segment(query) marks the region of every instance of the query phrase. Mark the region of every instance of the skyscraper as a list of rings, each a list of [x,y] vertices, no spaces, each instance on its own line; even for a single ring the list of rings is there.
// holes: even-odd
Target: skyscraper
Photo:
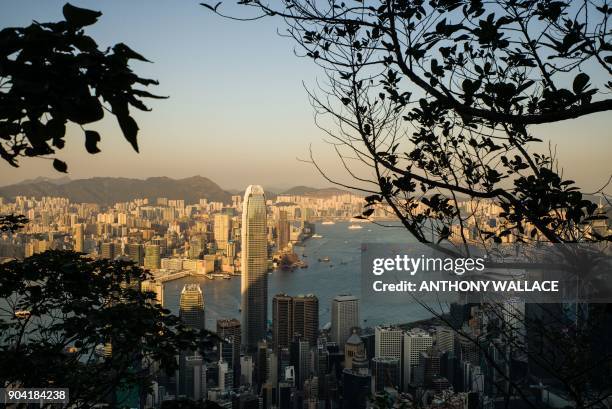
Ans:
[[[374,385],[375,392],[380,392],[387,388],[399,390],[400,386],[401,370],[400,359],[388,357],[376,357],[371,360],[372,374],[375,380]]]
[[[84,240],[84,228],[83,224],[76,224],[75,227],[75,237],[74,250],[77,252],[84,252],[85,245]]]
[[[277,351],[283,348],[288,348],[293,335],[292,321],[293,311],[293,301],[292,297],[285,294],[278,294],[273,297],[272,304],[272,321],[273,325],[272,334],[272,341],[274,350]]]
[[[300,334],[304,340],[308,341],[310,346],[316,345],[318,336],[319,320],[319,302],[317,297],[311,293],[307,295],[299,295],[293,298],[293,334]]]
[[[404,333],[404,357],[403,361],[404,375],[403,374],[404,382],[404,389],[408,388],[409,383],[413,382],[413,370],[415,366],[419,364],[421,353],[426,351],[433,345],[433,338],[425,331],[421,329],[413,329]]]
[[[225,251],[227,244],[230,239],[231,217],[227,214],[218,213],[214,215],[214,238],[217,244],[217,248]]]
[[[243,203],[242,223],[241,234],[242,232],[241,292],[242,341],[248,350],[256,350],[258,341],[265,339],[266,333],[267,307],[267,253],[266,218],[266,206],[263,187],[255,185],[249,185],[246,190]]]
[[[161,250],[159,245],[150,244],[145,246],[144,267],[146,269],[159,269],[161,266]]]
[[[135,243],[131,243],[127,245],[127,253],[129,258],[137,264],[139,265],[143,265],[144,261],[144,249],[142,245],[142,244]]]
[[[338,344],[342,351],[346,341],[352,333],[352,329],[359,326],[359,301],[357,297],[350,295],[339,295],[332,300],[331,317],[331,339]]]
[[[283,210],[279,210],[279,217],[278,222],[276,227],[277,233],[277,250],[281,251],[288,247],[289,241],[290,231],[290,227],[287,216],[287,211]]]
[[[392,326],[377,326],[375,329],[375,357],[382,357],[402,359],[402,343],[403,331],[401,328]]]
[[[182,351],[179,358],[179,386],[177,389],[183,394],[193,399],[200,399],[205,396],[205,389],[206,379],[205,375],[206,369],[203,358],[197,351]],[[204,300],[202,292],[198,284],[192,283],[184,286],[181,292],[180,301],[179,317],[184,324],[196,330],[205,328],[205,323]]]
[[[205,329],[205,319],[204,300],[200,285],[193,283],[195,284],[186,284],[181,291],[179,315],[183,323],[195,329]]]
[[[277,294],[273,299],[272,303],[273,333],[273,342],[275,351],[281,348],[285,348],[289,347],[291,340],[296,334],[301,335],[304,340],[308,341],[310,346],[314,346],[317,340],[319,323],[318,314],[319,310],[318,299],[315,295],[301,295],[293,297],[285,294]]]
[[[241,335],[241,327],[240,322],[236,319],[224,319],[220,320],[217,320],[217,335],[227,342],[225,343],[220,343],[220,355],[224,361],[228,363],[229,367],[233,369],[234,376],[233,377],[235,386],[239,386],[240,376],[240,357]]]

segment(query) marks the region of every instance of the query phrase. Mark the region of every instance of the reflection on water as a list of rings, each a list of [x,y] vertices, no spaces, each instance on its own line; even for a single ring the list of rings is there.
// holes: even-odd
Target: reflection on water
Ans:
[[[296,254],[303,256],[309,267],[291,272],[285,271],[274,271],[268,275],[269,295],[268,315],[271,321],[271,298],[278,293],[286,293],[290,295],[306,294],[313,293],[319,298],[321,327],[329,321],[331,301],[336,295],[349,293],[360,296],[360,255],[362,243],[410,243],[415,241],[402,227],[384,227],[368,223],[363,225],[362,229],[349,230],[347,222],[338,222],[334,225],[316,225],[316,231],[323,238],[314,238],[307,240],[304,247],[296,248]],[[240,318],[240,277],[234,277],[230,280],[209,280],[202,278],[189,277],[166,283],[164,301],[166,307],[178,315],[180,291],[185,283],[199,282],[204,292],[206,316],[206,328],[215,330],[216,320],[222,318]],[[364,327],[385,323],[404,323],[430,317],[430,313],[417,304],[407,303],[404,308],[394,307],[391,311],[381,298],[381,302],[376,304],[361,304],[360,312]],[[330,262],[317,261],[325,257],[330,257]]]

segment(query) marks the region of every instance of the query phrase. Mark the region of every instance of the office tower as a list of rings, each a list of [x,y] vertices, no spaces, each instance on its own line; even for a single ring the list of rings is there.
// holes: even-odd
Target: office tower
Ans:
[[[357,355],[365,355],[365,349],[364,344],[360,336],[358,335],[356,330],[353,330],[353,334],[349,337],[345,344],[344,353],[345,354],[344,361],[344,366],[348,369],[352,369],[352,364],[353,358]]]
[[[254,365],[252,357],[248,355],[241,355],[240,359],[241,373],[241,380],[240,385],[253,385],[253,379]]]
[[[513,349],[519,349],[523,347],[525,342],[525,303],[518,298],[513,297],[504,301],[501,308],[502,308],[501,314],[503,321],[503,334],[510,344],[514,345]]]
[[[352,368],[345,368],[342,375],[343,383],[343,409],[366,409],[371,391],[372,377],[368,365],[368,361],[363,353],[359,353],[353,357],[354,364]]]
[[[318,335],[319,323],[319,302],[317,297],[311,293],[307,295],[299,295],[293,298],[293,334],[300,334],[304,340],[308,341],[310,346],[316,345]]]
[[[255,350],[258,342],[266,337],[267,303],[267,250],[266,227],[266,207],[264,193],[262,186],[250,185],[246,190],[243,203],[242,226],[241,297],[242,340],[247,350]]]
[[[203,236],[197,235],[191,237],[189,241],[189,245],[188,256],[191,259],[202,259],[206,249],[206,242]]]
[[[272,315],[273,321],[272,339],[274,351],[277,351],[282,348],[288,348],[293,335],[292,323],[293,311],[293,306],[292,297],[285,294],[278,294],[273,297],[272,304]]]
[[[197,284],[185,284],[181,292],[180,301],[180,306],[179,315],[183,323],[195,329],[205,329],[205,321],[204,298],[200,286]]]
[[[290,225],[287,216],[287,211],[281,210],[279,212],[279,218],[276,226],[277,234],[277,250],[282,251],[288,247],[290,236]]]
[[[392,326],[377,326],[375,329],[375,357],[385,357],[396,358],[401,360],[402,356],[402,341],[403,331],[401,328]]]
[[[441,326],[437,326],[435,332],[435,340],[436,345],[441,352],[454,352],[454,346],[455,334],[453,330],[449,327]]]
[[[446,360],[447,355],[442,353],[435,345],[420,353],[418,366],[414,368],[413,383],[417,385],[424,385],[427,387],[431,387],[435,379],[441,377],[442,375],[443,360]]]
[[[145,245],[144,266],[145,269],[159,269],[161,266],[161,250],[159,245],[153,244]]]
[[[219,213],[214,215],[214,239],[217,244],[217,249],[225,250],[225,249],[230,238],[231,219],[228,214],[223,214]]]
[[[182,351],[179,357],[179,390],[183,394],[194,399],[199,399],[204,396],[206,377],[205,373],[206,369],[203,358],[197,351]],[[179,304],[179,317],[184,324],[196,330],[204,329],[205,325],[204,301],[201,289],[198,284],[187,284],[182,288]]]
[[[218,367],[219,375],[218,373],[219,380],[218,384],[220,390],[224,392],[234,387],[233,372],[229,366],[227,362],[226,362],[221,359],[218,363]]]
[[[241,336],[241,327],[240,322],[236,319],[223,319],[217,321],[217,335],[227,342],[220,345],[220,354],[223,358],[233,370],[234,376],[234,382],[235,386],[239,386],[240,376],[240,358]]]
[[[114,259],[114,248],[113,243],[109,242],[105,242],[100,244],[100,258],[107,259]]]
[[[298,390],[302,390],[305,381],[311,374],[310,346],[309,342],[299,335],[298,335],[293,338],[290,347],[290,362],[294,369],[295,373],[295,385]]]
[[[74,251],[83,253],[85,248],[84,235],[84,228],[83,224],[75,224]]]
[[[313,295],[301,295],[294,297],[289,296],[285,294],[277,294],[273,299],[272,305],[273,313],[273,343],[275,351],[279,349],[288,347],[294,335],[299,334],[313,346],[316,344],[319,323],[318,318],[318,298]]]
[[[255,382],[259,387],[263,385],[266,381],[268,377],[269,371],[268,363],[269,363],[268,345],[266,339],[258,342],[256,355],[255,370],[255,375],[256,379]]]
[[[206,399],[206,384],[207,378],[206,373],[207,369],[203,357],[196,352],[190,351],[185,351],[180,354],[179,361],[179,388],[180,394],[187,396],[195,400]]]
[[[478,366],[480,365],[480,351],[479,346],[470,339],[466,337],[459,335],[457,339],[457,354],[459,359],[464,362],[469,362],[471,365]]]
[[[331,317],[331,340],[337,343],[340,349],[343,350],[346,341],[352,333],[353,328],[359,327],[359,301],[357,297],[350,295],[339,295],[332,300]]]
[[[372,370],[372,375],[374,378],[374,386],[375,392],[380,392],[387,388],[399,390],[401,373],[400,366],[400,359],[388,357],[376,357],[371,360]]]
[[[426,351],[433,345],[433,339],[427,332],[421,329],[413,329],[404,333],[404,355],[403,364],[404,388],[407,389],[409,384],[412,382],[412,372],[414,367],[419,364],[421,353]]]
[[[127,245],[127,254],[130,260],[134,262],[138,265],[142,266],[144,262],[144,248],[141,244],[135,243],[131,243]]]

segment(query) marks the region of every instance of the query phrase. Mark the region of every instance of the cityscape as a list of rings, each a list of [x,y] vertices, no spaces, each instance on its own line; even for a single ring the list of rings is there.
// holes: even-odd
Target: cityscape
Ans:
[[[610,0],[282,0],[173,1],[2,0],[0,20],[0,408],[83,409],[612,409],[612,125],[612,40]]]
[[[389,224],[375,232],[379,236],[398,223],[382,205],[366,220],[357,218],[365,202],[362,196],[347,191],[331,190],[276,195],[271,201],[261,186],[252,185],[226,203],[202,199],[195,203],[165,197],[137,199],[107,206],[93,203],[72,203],[65,197],[18,197],[0,202],[0,213],[25,214],[30,221],[21,232],[2,234],[0,256],[6,261],[56,249],[71,249],[92,258],[128,260],[151,272],[151,278],[140,284],[142,291],[154,292],[158,303],[173,310],[188,327],[213,331],[224,341],[204,356],[194,351],[184,351],[178,357],[178,370],[171,376],[156,374],[153,391],[137,398],[146,400],[146,407],[161,407],[163,402],[180,398],[212,401],[225,408],[369,408],[372,396],[385,393],[401,401],[403,396],[415,397],[426,408],[458,408],[496,407],[500,380],[490,375],[491,369],[471,337],[494,343],[504,342],[503,336],[490,339],[485,335],[493,327],[517,324],[514,314],[497,317],[478,305],[452,305],[442,319],[423,312],[402,313],[395,323],[387,321],[393,314],[367,322],[358,286],[353,293],[338,292],[322,301],[316,293],[270,293],[268,280],[279,274],[294,280],[316,266],[333,269],[333,263],[347,264],[334,253],[311,261],[306,253],[311,243],[324,242],[323,232],[338,227],[346,236],[376,226],[370,222]],[[222,309],[202,291],[225,281],[240,282],[239,294],[221,294],[239,300],[235,308]],[[478,212],[472,211],[466,234],[479,223],[495,226],[497,206],[480,202]],[[527,358],[517,353],[512,365],[528,367]],[[525,315],[525,303],[510,306]],[[470,210],[476,203],[467,201],[459,206]],[[219,288],[225,291],[237,291],[237,286]],[[331,250],[332,239],[321,247]],[[350,272],[357,282],[359,271]],[[461,327],[463,336],[452,328]],[[359,268],[354,262],[348,268]]]

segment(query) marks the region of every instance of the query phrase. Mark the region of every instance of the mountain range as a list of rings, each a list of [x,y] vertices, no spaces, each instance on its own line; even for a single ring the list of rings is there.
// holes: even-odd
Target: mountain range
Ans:
[[[202,197],[212,201],[217,201],[229,203],[232,195],[238,193],[225,190],[208,178],[200,176],[194,176],[189,178],[175,179],[167,177],[153,177],[145,179],[100,177],[85,179],[71,180],[67,177],[59,179],[39,178],[26,180],[16,184],[0,187],[0,197],[13,199],[17,196],[40,197],[44,196],[67,197],[71,202],[82,203],[95,203],[106,205],[128,201],[138,198],[148,198],[153,200],[158,197],[165,197],[171,199],[184,199],[187,204],[197,203]],[[297,186],[282,192],[282,194],[324,197],[348,192],[333,188],[327,188],[321,189],[303,186]],[[278,193],[266,191],[266,196],[270,199],[274,199]]]

